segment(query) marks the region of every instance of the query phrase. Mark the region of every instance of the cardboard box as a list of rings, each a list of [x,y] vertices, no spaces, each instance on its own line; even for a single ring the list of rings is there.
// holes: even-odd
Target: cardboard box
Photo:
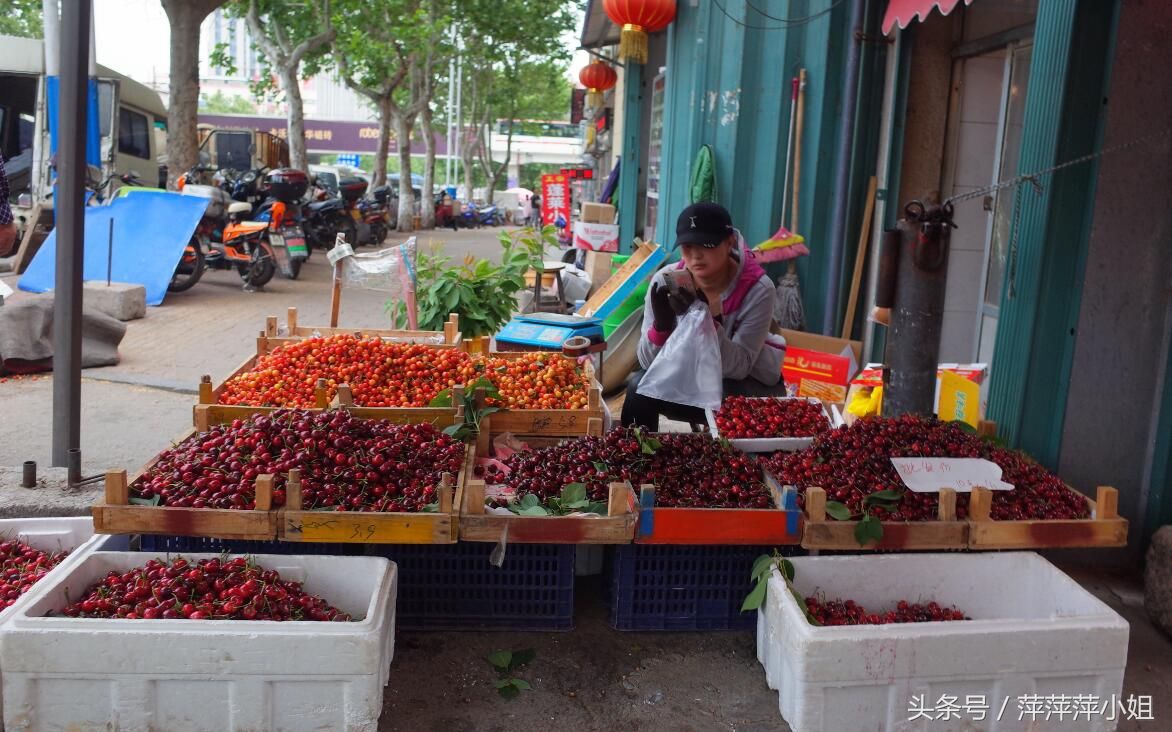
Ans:
[[[942,363],[938,367],[935,401],[937,416],[946,421],[957,420],[964,421],[975,427],[983,416],[984,409],[980,401],[980,387],[987,373],[987,364],[981,363],[964,364]],[[848,425],[863,414],[851,411],[851,405],[855,403],[857,394],[870,391],[882,386],[882,363],[867,364],[852,381],[847,395],[848,409],[846,417]],[[871,409],[881,409],[881,395],[871,400]],[[864,404],[860,409],[867,408]]]
[[[786,340],[787,344],[783,367],[783,375],[789,391],[793,396],[818,398],[826,402],[841,404],[845,402],[850,381],[858,370],[862,347],[861,342],[796,331],[781,329],[781,334]]]
[[[619,225],[592,223],[580,221],[573,225],[573,238],[574,246],[581,249],[604,252],[618,252]]]
[[[588,250],[585,261],[585,269],[591,281],[589,295],[593,295],[600,288],[604,285],[611,275],[612,262],[613,254]]]
[[[585,223],[602,224],[613,224],[615,220],[616,209],[613,205],[607,204],[588,202],[581,203],[581,211],[580,220]]]

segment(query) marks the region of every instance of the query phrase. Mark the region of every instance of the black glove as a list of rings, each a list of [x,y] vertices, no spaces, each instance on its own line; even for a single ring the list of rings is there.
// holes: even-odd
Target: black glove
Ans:
[[[674,330],[677,320],[677,316],[670,301],[668,287],[653,282],[650,293],[650,300],[653,316],[653,325],[656,330],[662,333],[668,333]]]

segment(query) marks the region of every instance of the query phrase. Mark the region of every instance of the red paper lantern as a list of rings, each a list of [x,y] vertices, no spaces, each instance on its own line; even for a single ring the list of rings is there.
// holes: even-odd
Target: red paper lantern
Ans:
[[[599,60],[595,60],[581,69],[578,80],[587,88],[587,105],[593,109],[597,109],[601,106],[603,92],[614,87],[617,82],[617,74],[611,66]]]
[[[675,0],[604,0],[603,7],[610,20],[621,27],[619,58],[643,64],[647,62],[647,34],[660,31],[675,19],[677,5]]]

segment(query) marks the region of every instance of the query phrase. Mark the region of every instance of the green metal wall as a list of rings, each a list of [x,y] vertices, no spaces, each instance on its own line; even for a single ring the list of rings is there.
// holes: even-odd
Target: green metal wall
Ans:
[[[1057,465],[1065,412],[1097,169],[1094,164],[1086,164],[1040,178],[1039,192],[1027,185],[1020,195],[1021,207],[1015,244],[1011,248],[1001,305],[989,399],[989,414],[1004,437],[1050,467]],[[1094,151],[1102,136],[1104,91],[1106,87],[1117,5],[1113,2],[1079,3],[1075,0],[1052,0],[1039,4],[1019,170],[1034,173]]]
[[[845,44],[852,35],[846,27],[846,3],[820,0],[784,4],[788,18],[801,18],[832,9],[807,23],[783,24],[760,15],[744,2],[722,0],[695,4],[679,3],[676,21],[668,28],[661,197],[657,227],[662,243],[673,242],[675,219],[687,203],[691,164],[700,145],[709,144],[715,152],[719,202],[726,206],[751,247],[771,235],[779,226],[792,80],[802,66],[807,69],[799,230],[806,238],[812,254],[798,262],[809,331],[822,329],[829,223],[835,164],[835,140],[842,96],[841,81]],[[840,277],[848,278],[853,265],[862,197],[873,162],[878,103],[869,103],[880,92],[875,87],[875,54],[883,52],[885,43],[865,44],[862,74],[868,92],[859,108],[857,129],[864,144],[856,144],[856,174],[852,183],[852,213]],[[876,23],[879,3],[869,2],[868,27]]]

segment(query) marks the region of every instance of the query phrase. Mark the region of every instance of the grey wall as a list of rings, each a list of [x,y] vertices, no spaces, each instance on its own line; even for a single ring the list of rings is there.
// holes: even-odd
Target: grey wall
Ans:
[[[1154,439],[1154,418],[1172,322],[1172,147],[1166,134],[1162,141],[1101,158],[1058,472],[1071,484],[1093,492],[1095,485],[1112,485],[1120,490],[1119,512],[1132,521],[1130,552],[1100,555],[1103,560],[1136,561],[1146,496],[1145,476]],[[1123,0],[1108,101],[1104,148],[1166,130],[1172,117],[1172,88],[1164,71],[1172,64],[1172,6],[1164,0]]]

